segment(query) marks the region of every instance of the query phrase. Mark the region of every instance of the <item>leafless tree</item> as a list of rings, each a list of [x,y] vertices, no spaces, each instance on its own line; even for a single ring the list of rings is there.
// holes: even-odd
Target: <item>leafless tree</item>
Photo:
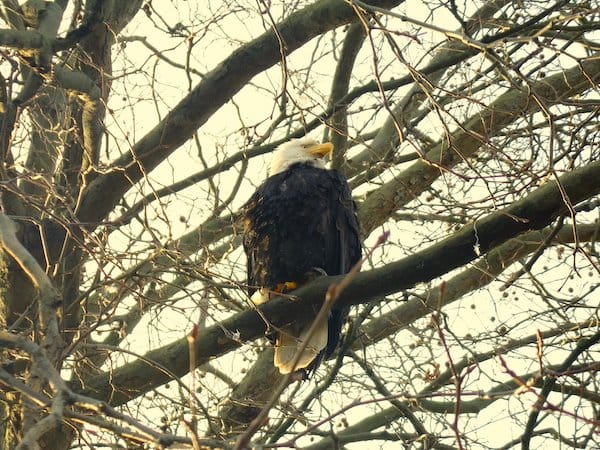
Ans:
[[[2,0],[0,38],[0,150],[2,154],[0,232],[0,447],[8,449],[129,448],[382,448],[386,449],[593,448],[600,446],[598,258],[600,171],[600,7],[596,1],[314,0],[272,2],[263,0],[82,1]],[[256,309],[246,296],[244,255],[240,247],[239,209],[264,178],[270,153],[282,142],[307,134],[335,143],[333,166],[345,174],[355,194],[367,258],[359,273],[346,277],[322,277],[292,293],[297,298],[277,298]],[[265,331],[293,321],[311,323],[328,291],[339,304],[353,305],[340,350],[305,382],[292,381],[275,371]]]

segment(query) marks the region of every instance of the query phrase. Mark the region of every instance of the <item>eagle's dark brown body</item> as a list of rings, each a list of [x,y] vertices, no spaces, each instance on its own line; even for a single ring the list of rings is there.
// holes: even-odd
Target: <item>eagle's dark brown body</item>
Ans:
[[[288,282],[302,283],[307,273],[315,269],[322,269],[329,275],[346,274],[361,257],[361,248],[355,207],[348,184],[340,172],[315,167],[308,163],[295,163],[287,169],[266,179],[244,207],[244,247],[248,260],[248,277],[249,293],[251,297],[258,287],[273,290],[281,283]],[[333,307],[329,318],[326,345],[308,368],[313,370],[321,359],[332,354],[337,346],[342,326],[346,316],[346,310]]]

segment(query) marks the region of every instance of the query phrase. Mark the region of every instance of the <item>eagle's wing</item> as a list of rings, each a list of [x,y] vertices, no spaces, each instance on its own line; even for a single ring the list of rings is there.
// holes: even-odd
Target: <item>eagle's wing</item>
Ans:
[[[299,167],[270,177],[258,189],[245,206],[243,215],[244,231],[244,248],[247,255],[249,294],[253,295],[257,286],[272,289],[279,283],[291,281],[302,283],[306,273],[315,268],[323,269],[329,276],[347,273],[360,258],[361,250],[356,210],[347,182],[339,172],[308,167]],[[337,346],[343,324],[347,315],[347,308],[333,308],[327,323],[318,329],[307,345],[296,367],[292,367],[294,355],[306,340],[308,327],[289,326],[282,329],[277,338],[275,352],[275,363],[283,373],[303,368],[316,368],[323,357],[331,356]]]

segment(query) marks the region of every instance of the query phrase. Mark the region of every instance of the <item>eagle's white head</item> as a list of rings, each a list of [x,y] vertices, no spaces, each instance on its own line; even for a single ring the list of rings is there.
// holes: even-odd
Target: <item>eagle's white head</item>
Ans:
[[[269,172],[269,176],[285,171],[293,164],[301,162],[310,164],[318,168],[326,168],[326,157],[332,153],[333,149],[333,144],[328,142],[326,143],[319,143],[314,139],[307,137],[297,139],[293,139],[279,146],[274,153]]]

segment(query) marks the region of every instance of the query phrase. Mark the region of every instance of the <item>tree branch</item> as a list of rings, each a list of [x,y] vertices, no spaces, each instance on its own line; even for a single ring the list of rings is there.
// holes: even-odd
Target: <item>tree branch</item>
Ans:
[[[354,282],[343,292],[338,300],[340,307],[380,300],[385,296],[405,289],[419,282],[427,282],[475,259],[495,246],[527,230],[544,228],[566,208],[559,191],[565,192],[572,205],[600,193],[600,162],[594,162],[560,177],[561,191],[556,182],[548,182],[520,201],[503,210],[491,214],[463,228],[435,245],[381,268],[358,274]],[[266,328],[263,317],[276,327],[282,327],[291,322],[310,321],[314,313],[314,308],[318,309],[330,284],[341,281],[343,276],[321,278],[294,292],[301,300],[293,302],[279,297],[260,306],[260,315],[254,310],[245,311],[200,332],[197,339],[196,362],[199,366],[212,358],[217,357],[263,335]],[[138,360],[98,376],[87,383],[85,389],[88,394],[119,405],[168,381],[168,376],[158,369]],[[148,353],[146,357],[169,369],[178,376],[182,376],[190,370],[187,355],[188,344],[186,337]]]
[[[331,141],[334,145],[332,167],[338,169],[342,166],[347,148],[348,119],[347,114],[347,110],[348,104],[340,103],[340,100],[347,95],[353,70],[358,53],[361,48],[366,36],[364,26],[360,23],[354,23],[348,30],[346,34],[339,59],[332,82],[328,108],[333,111],[330,121],[330,129],[326,130],[331,133]]]
[[[541,231],[531,231],[494,248],[472,266],[444,282],[444,295],[440,296],[441,289],[439,285],[431,288],[384,314],[368,322],[361,330],[363,339],[355,345],[354,350],[378,342],[395,333],[404,327],[423,317],[448,305],[461,298],[466,294],[489,284],[510,265],[539,248],[552,231],[546,230]],[[593,240],[600,231],[600,224],[578,225],[578,240],[582,242]],[[572,243],[574,239],[572,226],[564,225],[556,237],[556,243]]]
[[[556,382],[556,378],[551,376],[546,376],[541,390],[538,395],[538,399],[530,414],[523,434],[521,440],[522,450],[529,450],[531,438],[536,425],[540,410],[543,408],[549,394],[552,390]],[[569,355],[563,363],[557,368],[556,372],[563,372],[570,368],[571,366],[582,353],[600,341],[600,331],[597,332],[588,338],[579,340],[575,349]]]
[[[540,104],[533,100],[532,95],[548,104],[555,103],[594,87],[600,78],[600,58],[596,56],[583,60],[575,67],[533,83],[527,89],[519,88],[510,89],[499,97],[488,107],[465,122],[464,126],[452,134],[449,139],[439,143],[425,154],[422,159],[416,162],[392,180],[368,194],[359,211],[359,220],[365,236],[375,228],[385,222],[391,213],[417,197],[448,169],[457,165],[475,154],[492,137],[524,114],[539,110]]]
[[[270,31],[236,50],[212,71],[184,98],[169,113],[160,123],[133,146],[130,153],[124,154],[112,164],[113,170],[94,179],[84,192],[77,214],[80,221],[90,223],[96,222],[106,217],[123,195],[137,182],[192,136],[195,131],[202,125],[227,101],[242,88],[254,76],[279,62],[282,54],[290,54],[314,37],[347,23],[354,21],[356,17],[353,9],[342,0],[321,0],[293,14],[278,25],[277,34]],[[400,0],[380,0],[371,2],[383,7],[392,7]],[[281,49],[279,38],[285,43],[285,48]]]
[[[44,350],[48,353],[52,364],[57,364],[60,358],[60,354],[64,345],[58,324],[57,311],[61,303],[58,293],[48,277],[35,259],[19,241],[16,237],[16,226],[8,216],[0,211],[0,245],[19,265],[31,280],[39,292],[39,308],[40,332]]]
[[[444,402],[431,400],[439,389],[448,384],[452,380],[453,372],[449,369],[439,375],[436,379],[417,394],[411,395],[402,393],[386,397],[388,401],[393,400],[401,402],[412,410],[416,404],[418,408],[441,414],[450,414],[455,413],[456,405],[453,401]],[[500,383],[485,393],[477,393],[475,399],[461,402],[460,414],[476,414],[497,400],[512,395],[521,385],[514,379],[504,383]],[[359,432],[368,432],[375,429],[386,426],[396,421],[405,414],[405,410],[394,405],[370,416],[341,431],[335,438]],[[507,344],[483,353],[471,354],[462,358],[454,366],[461,371],[472,365],[484,362],[510,350],[518,349],[535,342],[538,336],[534,334],[521,339],[512,341]],[[584,323],[578,324],[563,324],[554,329],[543,333],[545,338],[562,335],[566,330],[595,327],[596,323],[593,319]],[[306,449],[315,450],[330,448],[332,438],[325,438]],[[534,373],[523,374],[522,379],[528,380]],[[428,439],[434,441],[435,435],[427,435]],[[449,392],[445,395],[452,396],[453,392]]]

